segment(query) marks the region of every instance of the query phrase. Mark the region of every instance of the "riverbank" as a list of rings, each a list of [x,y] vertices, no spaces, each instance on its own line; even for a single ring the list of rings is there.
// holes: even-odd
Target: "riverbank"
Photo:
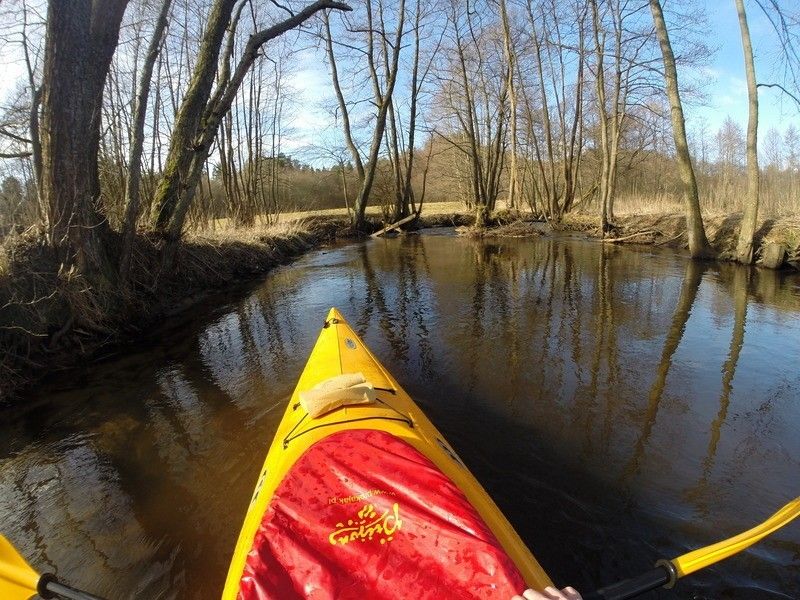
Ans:
[[[619,215],[615,220],[614,229],[603,237],[598,216],[577,213],[566,215],[560,223],[549,225],[528,215],[519,215],[515,217],[509,213],[503,213],[486,228],[476,228],[471,224],[459,229],[459,234],[477,237],[524,237],[545,235],[548,230],[579,234],[584,237],[610,244],[643,245],[665,246],[680,251],[687,250],[685,217],[676,213],[634,215]],[[756,265],[772,268],[793,267],[800,270],[800,217],[767,218],[761,222],[755,236]],[[728,215],[705,215],[704,220],[707,236],[720,261],[733,261],[742,214],[736,213]],[[765,250],[768,246],[781,247],[784,251],[779,261],[773,260],[772,264],[765,264],[764,259]]]
[[[42,234],[32,231],[5,242],[0,251],[0,408],[49,373],[76,365],[127,340],[135,339],[154,324],[164,322],[206,299],[211,294],[238,282],[254,278],[306,251],[352,233],[346,220],[339,218],[312,218],[266,227],[232,229],[199,235],[187,235],[178,248],[175,272],[156,280],[160,262],[160,247],[156,237],[140,236],[136,239],[129,286],[125,289],[95,290],[77,272],[60,269]]]
[[[32,230],[0,244],[0,409],[53,371],[66,369],[111,351],[124,342],[138,339],[148,329],[178,316],[187,309],[206,300],[213,294],[235,284],[252,280],[307,251],[342,238],[358,238],[380,229],[381,223],[371,214],[365,232],[354,232],[346,215],[305,213],[272,225],[257,225],[250,228],[216,227],[214,231],[186,235],[180,244],[175,262],[178,267],[170,276],[154,280],[160,265],[160,244],[156,237],[140,236],[136,239],[129,286],[124,290],[96,290],[74,271],[60,270],[42,234]],[[445,227],[466,225],[474,221],[472,216],[447,210],[424,215],[413,227]]]
[[[603,238],[604,243],[666,246],[680,250],[687,249],[685,216],[667,212],[666,214],[622,215],[616,218],[614,230]],[[765,219],[760,222],[754,238],[756,264],[770,268],[800,267],[800,217],[789,216]],[[742,218],[741,212],[725,215],[704,215],[704,224],[709,242],[717,254],[719,260],[728,261],[733,260]],[[598,217],[577,214],[566,216],[560,227],[570,231],[580,231],[593,238],[602,238]],[[783,248],[784,252],[780,260],[770,259],[765,254],[770,246]]]

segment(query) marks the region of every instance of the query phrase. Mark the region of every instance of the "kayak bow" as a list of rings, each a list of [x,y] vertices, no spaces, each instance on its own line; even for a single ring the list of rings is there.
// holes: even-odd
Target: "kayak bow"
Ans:
[[[223,593],[223,599],[244,598],[509,598],[526,586],[541,590],[552,582],[489,496],[440,433],[358,337],[336,309],[331,309],[273,440],[257,482],[230,565]]]

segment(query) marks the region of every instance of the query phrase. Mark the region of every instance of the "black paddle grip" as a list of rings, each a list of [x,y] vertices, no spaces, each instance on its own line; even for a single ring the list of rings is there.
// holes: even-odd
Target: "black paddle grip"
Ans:
[[[70,587],[59,582],[53,574],[49,573],[45,573],[40,576],[37,586],[37,592],[41,598],[47,600],[52,599],[63,598],[69,600],[103,600],[103,599],[83,591]]]
[[[653,569],[638,576],[607,586],[587,595],[583,596],[584,600],[627,600],[658,588],[666,586],[674,582],[676,575],[671,564],[664,561]]]

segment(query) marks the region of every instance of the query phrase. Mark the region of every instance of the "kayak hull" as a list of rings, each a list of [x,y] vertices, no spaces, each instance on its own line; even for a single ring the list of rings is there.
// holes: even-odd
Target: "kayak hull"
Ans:
[[[240,597],[356,598],[368,591],[374,597],[403,597],[412,585],[415,597],[459,597],[461,589],[467,597],[493,597],[490,590],[523,584],[540,590],[552,582],[492,500],[444,438],[354,332],[337,310],[332,308],[279,426],[256,484],[233,556],[222,595],[225,600]],[[326,380],[347,373],[360,373],[375,388],[377,402],[343,407],[313,419],[302,408],[299,394]]]

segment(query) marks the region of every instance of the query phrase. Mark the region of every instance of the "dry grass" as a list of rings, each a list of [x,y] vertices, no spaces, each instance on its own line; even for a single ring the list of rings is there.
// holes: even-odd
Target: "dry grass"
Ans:
[[[621,216],[630,215],[656,215],[682,212],[682,208],[681,199],[669,194],[660,194],[653,196],[629,195],[618,197],[614,203],[614,213]]]
[[[687,248],[686,221],[682,210],[671,213],[647,213],[617,214],[614,231],[610,235],[613,240],[620,243],[666,245],[676,248]],[[784,245],[789,251],[790,259],[800,256],[800,216],[785,216],[778,218],[761,218],[754,239],[757,259],[765,243],[777,243]],[[732,260],[737,242],[742,217],[742,213],[704,214],[704,225],[709,241],[722,260]],[[601,237],[599,218],[595,216],[574,214],[566,216],[561,225],[564,229],[583,232],[593,237]]]
[[[647,196],[628,194],[618,196],[615,201],[614,208],[615,215],[623,216],[636,215],[657,215],[682,214],[684,210],[682,198],[672,194],[663,193],[655,195]],[[701,211],[705,217],[713,218],[742,212],[743,208],[741,201],[735,201],[728,198],[720,199],[701,197]],[[760,208],[760,216],[764,219],[778,219],[798,217],[800,213],[797,206],[786,206],[762,197],[762,202]]]
[[[165,274],[161,269],[161,240],[153,236],[139,236],[135,241],[130,278],[127,286],[115,288],[93,286],[74,269],[66,269],[57,263],[43,236],[32,234],[8,239],[2,248],[4,265],[0,277],[0,404],[55,366],[70,365],[108,345],[117,343],[203,299],[208,293],[266,271],[300,253],[336,236],[342,222],[334,219],[304,219],[263,227],[189,235],[178,246],[176,258],[177,268]]]
[[[321,217],[329,218],[334,217],[348,218],[348,211],[342,207],[334,209],[321,209],[284,212],[279,215],[277,223],[271,223],[265,215],[257,217],[254,229],[268,229],[283,224]],[[466,208],[463,202],[455,201],[451,202],[440,202],[424,204],[421,215],[423,218],[466,213]],[[239,231],[243,228],[238,227],[230,218],[213,219],[203,234],[221,232],[232,230]],[[382,208],[378,206],[367,206],[366,213],[368,218],[382,220],[383,216]]]

